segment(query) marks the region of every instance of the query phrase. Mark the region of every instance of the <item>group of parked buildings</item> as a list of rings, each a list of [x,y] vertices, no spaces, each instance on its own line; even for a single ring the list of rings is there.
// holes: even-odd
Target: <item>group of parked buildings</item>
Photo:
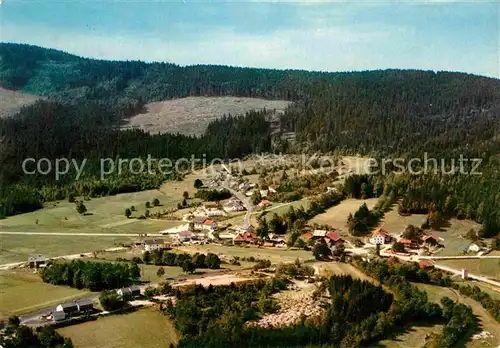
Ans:
[[[70,302],[62,303],[56,306],[51,312],[51,317],[53,321],[57,322],[73,318],[91,314],[96,312],[96,308],[94,306],[94,301],[90,299],[84,299],[80,300],[75,300]],[[131,285],[133,286],[121,288],[116,290],[116,293],[126,300],[131,300],[141,296],[141,291],[140,287],[136,285]]]

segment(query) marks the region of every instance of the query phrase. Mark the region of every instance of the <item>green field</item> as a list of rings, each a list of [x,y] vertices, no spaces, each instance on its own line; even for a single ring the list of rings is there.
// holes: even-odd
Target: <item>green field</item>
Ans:
[[[171,227],[181,223],[177,221],[156,221],[138,220],[134,218],[144,214],[145,209],[145,202],[158,198],[163,206],[149,209],[153,212],[158,210],[175,207],[182,199],[182,191],[178,196],[164,193],[158,190],[150,190],[141,192],[122,194],[99,198],[94,198],[84,203],[87,208],[88,215],[81,215],[76,212],[75,204],[64,201],[46,203],[43,209],[33,212],[9,217],[1,221],[0,230],[28,232],[74,232],[97,233],[125,233],[133,231],[137,233],[157,232],[162,229]],[[124,216],[125,209],[135,205],[137,211],[133,213],[132,218],[128,219]]]
[[[427,284],[415,284],[418,288],[427,292],[429,300],[433,302],[439,303],[442,297],[446,296],[455,301],[458,301],[472,307],[471,308],[478,319],[480,324],[481,330],[488,331],[494,336],[486,340],[469,340],[466,345],[473,348],[480,347],[497,347],[500,343],[500,324],[477,302],[470,298],[463,296],[456,290]]]
[[[13,232],[77,233],[108,234],[121,233],[130,234],[157,233],[163,230],[180,225],[183,221],[173,220],[139,220],[135,218],[143,214],[146,209],[144,202],[159,198],[161,206],[149,209],[151,212],[176,207],[178,203],[182,201],[182,193],[187,190],[192,197],[195,191],[193,184],[197,176],[189,174],[184,181],[168,181],[158,190],[151,190],[92,199],[85,202],[89,215],[81,215],[76,212],[74,203],[63,201],[46,203],[43,209],[29,213],[12,216],[0,221],[0,231]],[[0,235],[1,252],[0,257],[0,263],[7,263],[25,261],[31,254],[42,254],[49,257],[94,251],[112,247],[120,243],[127,243],[131,241],[129,237],[87,236],[53,236],[21,235]],[[125,209],[133,205],[138,210],[132,214],[132,218],[128,219],[124,216]]]
[[[171,344],[175,344],[179,341],[179,336],[169,318],[152,308],[145,308],[129,314],[115,315],[99,318],[98,320],[76,325],[66,327],[56,330],[62,335],[72,339],[75,348],[117,348],[130,347],[153,348],[163,348],[167,347]]]
[[[4,264],[8,263],[26,261],[30,255],[41,254],[47,257],[51,257],[97,251],[116,246],[120,243],[129,243],[135,239],[124,237],[82,236],[32,235],[0,235],[0,263]]]
[[[496,280],[500,280],[500,258],[498,259],[475,259],[453,260],[445,260],[437,262],[438,264],[459,269],[465,268],[472,274],[485,276]]]
[[[346,224],[349,213],[354,214],[359,208],[365,202],[370,210],[376,205],[377,199],[375,198],[370,199],[363,200],[353,199],[348,199],[344,200],[337,205],[327,209],[325,213],[320,214],[311,219],[309,223],[316,223],[322,225],[328,225],[333,228],[341,231],[343,235],[349,235],[348,230]]]
[[[253,256],[254,258],[267,259],[274,263],[287,262],[294,262],[297,258],[303,261],[314,260],[314,257],[310,251],[300,250],[289,250],[282,248],[261,248],[254,246],[232,246],[212,245],[202,245],[184,246],[177,249],[190,253],[200,252],[201,253],[206,253],[210,252],[228,257],[234,256],[243,257],[249,257]]]
[[[18,270],[14,271],[0,271],[0,318],[4,318],[13,315],[19,315],[35,311],[39,309],[56,305],[62,302],[81,297],[89,293],[89,292],[79,290],[63,286],[56,286],[43,283],[38,275],[34,274],[27,270]]]

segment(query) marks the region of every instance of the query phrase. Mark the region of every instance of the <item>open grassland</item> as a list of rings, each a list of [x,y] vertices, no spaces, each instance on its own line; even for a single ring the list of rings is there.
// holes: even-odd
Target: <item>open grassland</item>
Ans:
[[[233,246],[211,245],[195,245],[191,246],[182,246],[177,249],[183,251],[190,253],[200,252],[201,253],[206,253],[211,252],[224,257],[232,257],[236,256],[241,257],[252,257],[260,259],[269,259],[272,263],[288,262],[292,262],[298,259],[304,261],[313,260],[314,258],[310,251],[300,250],[289,250],[282,248],[267,248],[252,246]]]
[[[427,337],[433,334],[438,334],[442,331],[443,325],[428,325],[424,326],[415,326],[407,329],[403,333],[392,339],[388,339],[380,341],[377,345],[371,347],[376,347],[393,348],[419,348],[423,347],[427,341]]]
[[[424,223],[426,219],[426,215],[415,214],[408,216],[402,216],[398,214],[396,205],[394,208],[386,213],[381,221],[380,226],[386,230],[393,235],[398,235],[402,233],[409,224],[419,227]]]
[[[471,307],[474,313],[477,317],[479,321],[481,331],[487,331],[494,336],[485,340],[469,340],[465,346],[474,348],[479,347],[496,347],[500,345],[500,324],[477,302],[470,298],[463,296],[457,291],[453,289],[441,287],[433,285],[418,283],[420,284],[415,284],[418,288],[427,292],[429,300],[433,302],[440,303],[441,298],[446,296],[455,301],[458,301]]]
[[[70,231],[90,233],[124,233],[124,228],[134,230],[139,233],[157,232],[163,228],[168,228],[181,223],[176,221],[156,221],[138,220],[134,218],[144,214],[145,210],[145,202],[158,198],[162,206],[149,209],[153,212],[158,210],[175,207],[182,199],[182,190],[178,195],[166,194],[162,186],[161,190],[152,190],[91,199],[84,202],[87,209],[88,214],[82,215],[78,214],[75,208],[75,204],[65,201],[47,203],[43,209],[33,212],[10,217],[1,221],[0,230],[11,231],[65,232]],[[133,206],[138,210],[132,214],[132,218],[128,219],[124,216],[125,209]]]
[[[348,216],[350,213],[354,214],[359,208],[365,202],[370,210],[375,206],[377,202],[377,198],[373,198],[364,200],[348,199],[343,201],[336,206],[330,208],[324,213],[316,216],[310,220],[310,223],[316,223],[322,225],[328,225],[343,232],[347,233],[347,227],[346,225]]]
[[[169,318],[152,308],[145,308],[129,314],[115,315],[100,318],[97,320],[62,328],[57,330],[62,335],[71,338],[76,348],[117,348],[130,347],[153,348],[163,348],[178,342],[179,336]]]
[[[226,97],[189,97],[150,103],[146,105],[147,112],[130,118],[124,128],[139,128],[152,133],[162,133],[166,132],[173,133],[178,133],[189,135],[199,135],[203,134],[209,123],[225,115],[241,115],[252,110],[260,110],[264,109],[282,112],[292,103],[288,101],[274,100],[268,100],[257,98],[233,97],[228,96]]]
[[[128,237],[80,236],[36,235],[0,235],[0,264],[27,261],[28,257],[35,254],[41,254],[47,257],[52,257],[91,252],[117,246],[121,243],[128,244],[134,240]]]
[[[163,230],[178,226],[184,222],[177,220],[139,220],[135,218],[145,213],[145,202],[159,198],[161,206],[150,208],[150,212],[176,207],[178,203],[182,201],[182,193],[187,190],[192,197],[195,191],[194,186],[195,175],[188,175],[184,181],[166,181],[159,190],[151,190],[92,199],[85,202],[89,215],[81,215],[76,212],[75,204],[64,201],[47,203],[43,209],[34,212],[13,216],[0,221],[0,231],[15,232],[76,233],[91,233],[97,236],[86,236],[6,235],[0,235],[0,263],[6,263],[24,261],[32,254],[41,254],[50,257],[101,250],[123,243],[130,243],[133,239],[122,236],[98,236],[98,234],[138,234],[157,233]],[[125,209],[133,206],[138,210],[133,213],[132,218],[128,219],[124,216]]]
[[[68,301],[88,294],[88,292],[64,286],[56,286],[43,283],[38,275],[32,273],[28,270],[10,270],[8,271],[0,271],[0,319],[5,318],[11,315],[19,315],[35,311],[39,309],[54,306],[64,301]]]
[[[458,269],[467,269],[471,273],[488,277],[496,280],[500,280],[500,258],[498,259],[470,259],[444,260],[437,262],[437,264],[455,268]],[[489,255],[495,255],[493,253]]]

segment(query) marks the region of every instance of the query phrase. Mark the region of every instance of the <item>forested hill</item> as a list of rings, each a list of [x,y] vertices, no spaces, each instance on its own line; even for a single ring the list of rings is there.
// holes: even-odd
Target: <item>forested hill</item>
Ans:
[[[299,148],[326,151],[341,148],[354,152],[409,153],[417,146],[421,152],[473,150],[477,153],[495,154],[500,152],[498,136],[500,132],[500,80],[460,73],[407,70],[395,70],[333,73],[229,67],[225,66],[201,65],[184,67],[168,63],[147,63],[136,61],[106,61],[83,58],[56,50],[21,44],[1,43],[0,48],[0,86],[46,97],[57,101],[85,107],[112,110],[111,115],[105,117],[107,123],[117,123],[120,119],[139,113],[146,102],[190,96],[235,96],[293,100],[299,105],[281,118],[282,132],[296,132]]]
[[[306,90],[313,79],[328,75],[303,71],[288,71],[221,66],[199,65],[183,67],[168,63],[147,63],[136,61],[107,61],[83,58],[56,50],[21,44],[0,43],[0,85],[5,88],[24,91],[33,94],[51,97],[59,101],[90,100],[110,100],[114,102],[129,102],[133,100],[154,101],[180,97],[204,95],[211,96],[224,96],[228,95],[293,100],[301,97],[301,91]]]
[[[483,204],[498,212],[498,162],[494,159],[500,152],[500,80],[460,73],[407,70],[397,70],[333,73],[245,68],[203,65],[183,67],[165,63],[120,62],[86,59],[58,51],[33,46],[0,43],[0,87],[46,97],[33,105],[23,108],[15,117],[0,120],[0,217],[38,208],[44,200],[62,199],[71,195],[93,196],[158,187],[165,176],[113,176],[104,181],[99,179],[99,158],[134,157],[176,158],[205,155],[209,158],[233,158],[261,152],[334,151],[380,155],[415,155],[421,158],[424,151],[447,158],[457,158],[459,154],[481,157],[488,166],[480,178],[460,181],[470,186],[451,185],[454,191],[463,192],[467,197],[480,196],[471,203],[471,211]],[[202,137],[190,137],[172,134],[150,134],[139,131],[121,131],[114,127],[122,119],[140,112],[145,102],[198,95],[213,96],[225,95],[293,100],[295,104],[281,117],[281,132],[295,132],[297,142],[289,143],[271,128],[264,112],[251,112],[245,117],[225,117],[212,123]],[[21,166],[24,158],[43,158],[54,160],[61,157],[89,161],[85,175],[76,182],[71,174],[58,182],[54,177],[42,175],[24,175]],[[500,227],[500,214],[491,219]]]

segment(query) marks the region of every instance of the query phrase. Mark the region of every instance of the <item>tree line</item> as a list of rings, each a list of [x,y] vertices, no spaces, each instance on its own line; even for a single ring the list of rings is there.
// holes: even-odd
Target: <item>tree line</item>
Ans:
[[[108,289],[114,289],[128,286],[135,282],[139,281],[141,275],[139,267],[136,263],[129,263],[94,262],[88,261],[74,260],[70,262],[52,262],[40,272],[41,279],[45,282],[56,285],[65,285],[79,289],[86,288],[94,291],[98,291]]]
[[[35,329],[20,324],[20,318],[15,316],[14,317],[10,317],[4,330],[0,334],[0,345],[5,348],[24,348],[28,347],[39,348],[73,348],[73,344],[70,338],[64,337],[57,333],[54,328],[49,325],[40,326]]]

